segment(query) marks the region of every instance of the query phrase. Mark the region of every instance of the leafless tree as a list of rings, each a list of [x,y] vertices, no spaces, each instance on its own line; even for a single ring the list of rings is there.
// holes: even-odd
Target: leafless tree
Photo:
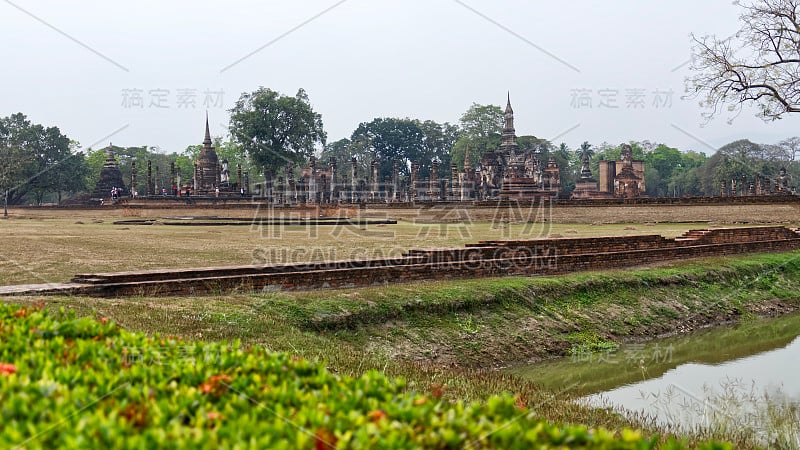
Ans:
[[[726,109],[730,114],[729,123],[739,114],[746,103],[758,106],[758,116],[765,120],[775,120],[787,113],[800,112],[800,19],[798,15],[800,0],[753,0],[734,2],[744,10],[740,17],[741,27],[733,36],[723,39],[707,35],[700,37],[693,35],[691,70],[695,73],[686,79],[686,89],[690,98],[699,98],[701,106],[709,110],[702,115],[708,121]]]

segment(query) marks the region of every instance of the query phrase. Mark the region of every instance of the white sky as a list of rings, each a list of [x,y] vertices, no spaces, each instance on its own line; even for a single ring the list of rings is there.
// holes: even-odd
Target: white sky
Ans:
[[[689,32],[729,35],[738,28],[738,10],[727,0],[648,2],[629,0],[602,1],[375,0],[245,1],[141,1],[137,2],[30,0],[0,1],[1,117],[21,111],[36,123],[57,127],[83,145],[157,146],[168,153],[202,142],[205,91],[223,91],[222,104],[208,106],[213,135],[226,135],[228,112],[241,93],[263,86],[291,95],[304,87],[316,111],[322,114],[329,141],[349,136],[359,123],[378,117],[406,117],[456,122],[472,102],[505,105],[506,90],[511,92],[518,135],[532,134],[574,147],[587,140],[595,145],[645,139],[706,153],[739,137],[770,144],[798,133],[799,114],[766,125],[746,109],[730,126],[722,116],[704,128],[696,100],[681,100],[688,64],[675,70],[689,59]],[[617,110],[598,106],[604,89],[616,90]],[[143,108],[126,106],[125,90],[141,89]],[[586,89],[593,106],[577,108],[572,103],[576,89]],[[673,91],[671,106],[654,107],[655,91]],[[195,108],[178,105],[183,89],[194,90]],[[644,107],[634,108],[627,104],[633,89],[641,89]],[[156,108],[154,90],[170,91],[163,97],[164,108]]]

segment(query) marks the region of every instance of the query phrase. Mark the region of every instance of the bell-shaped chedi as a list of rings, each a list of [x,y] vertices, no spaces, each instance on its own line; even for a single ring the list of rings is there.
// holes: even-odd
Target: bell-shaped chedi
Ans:
[[[105,150],[106,154],[106,160],[100,172],[99,178],[92,193],[92,198],[104,199],[112,197],[112,189],[117,189],[116,196],[126,195],[128,191],[123,181],[122,174],[117,164],[113,151],[113,146],[110,144]]]
[[[210,194],[220,187],[220,169],[218,156],[212,144],[207,115],[205,127],[205,136],[203,142],[203,146],[199,153],[196,162],[196,171],[195,175],[196,185],[196,192],[203,194]]]

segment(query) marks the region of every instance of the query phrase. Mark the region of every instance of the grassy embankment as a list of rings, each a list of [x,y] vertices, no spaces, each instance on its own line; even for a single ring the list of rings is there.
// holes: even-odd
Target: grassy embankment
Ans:
[[[60,297],[4,299],[22,303],[44,302],[48,307],[66,307],[80,314],[108,317],[130,330],[166,334],[207,341],[241,339],[243,343],[299,354],[316,361],[326,361],[335,373],[358,376],[370,369],[379,369],[391,376],[405,376],[416,391],[443,390],[445,398],[472,400],[503,392],[515,393],[548,420],[618,428],[633,424],[607,411],[582,408],[569,401],[570,393],[554,392],[508,374],[486,369],[578,351],[611,351],[617,342],[688,330],[716,323],[795,309],[800,288],[800,267],[796,253],[704,260],[642,269],[587,273],[545,278],[512,278],[429,283],[310,293],[280,293],[192,298],[151,298],[105,299]],[[253,263],[254,250],[263,250],[291,261],[395,254],[420,246],[458,246],[481,239],[642,234],[678,235],[691,228],[707,228],[709,224],[609,224],[476,222],[439,224],[409,219],[392,226],[363,229],[287,227],[266,232],[258,227],[141,227],[112,225],[108,211],[83,212],[75,217],[72,211],[44,212],[0,221],[0,238],[6,243],[0,259],[0,284],[63,281],[80,272]],[[304,252],[281,252],[299,248]]]
[[[547,423],[518,396],[492,396],[486,402],[442,401],[440,389],[427,394],[408,389],[405,380],[388,378],[373,370],[358,377],[336,376],[320,365],[286,353],[272,353],[257,347],[241,348],[239,344],[202,343],[127,332],[104,318],[95,320],[47,310],[0,306],[0,370],[0,446],[13,448],[313,448],[322,449],[345,448],[521,448],[650,449],[659,447],[659,440],[629,429],[613,431]],[[708,449],[731,449],[732,445],[709,442],[700,447]],[[678,449],[686,447],[672,438],[661,448]]]
[[[503,392],[515,393],[547,420],[617,428],[633,424],[605,410],[587,409],[569,402],[569,392],[554,392],[506,373],[484,369],[579,351],[608,351],[625,340],[650,338],[667,333],[681,332],[714,324],[795,310],[800,290],[800,255],[794,252],[699,260],[642,269],[584,273],[557,277],[509,278],[429,283],[373,288],[299,293],[279,293],[193,298],[139,298],[117,299],[73,298],[22,298],[9,300],[24,303],[45,302],[48,307],[69,307],[81,315],[107,316],[127,329],[212,341],[240,339],[246,344],[266,346],[270,350],[294,352],[315,361],[326,361],[333,372],[357,377],[369,369],[379,369],[391,376],[404,376],[416,390],[444,390],[444,398],[472,400]],[[743,436],[739,445],[749,445]]]

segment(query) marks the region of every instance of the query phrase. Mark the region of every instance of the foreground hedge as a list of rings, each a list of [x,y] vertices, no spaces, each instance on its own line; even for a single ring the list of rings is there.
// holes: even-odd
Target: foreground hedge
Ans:
[[[72,315],[0,304],[0,448],[301,448],[520,448],[565,446],[584,448],[650,449],[657,444],[628,429],[618,433],[575,426],[552,425],[544,422],[510,396],[490,398],[486,403],[444,403],[433,397],[406,392],[403,379],[392,380],[374,371],[355,379],[337,376],[320,365],[282,353],[271,353],[257,347],[244,349],[240,345],[191,342],[127,332],[104,319],[76,318]],[[682,448],[672,441],[664,448]],[[730,448],[709,444],[705,448]]]

